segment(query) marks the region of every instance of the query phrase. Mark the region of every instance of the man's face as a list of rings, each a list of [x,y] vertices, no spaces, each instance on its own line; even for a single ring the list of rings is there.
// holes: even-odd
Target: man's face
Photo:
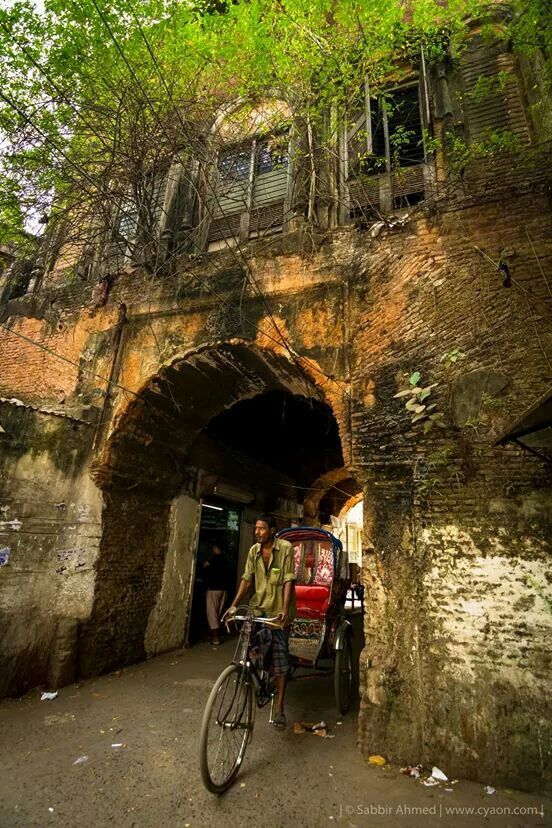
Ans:
[[[274,533],[274,528],[271,529],[266,522],[262,521],[256,521],[255,528],[255,536],[256,542],[263,544],[269,541],[273,537]]]

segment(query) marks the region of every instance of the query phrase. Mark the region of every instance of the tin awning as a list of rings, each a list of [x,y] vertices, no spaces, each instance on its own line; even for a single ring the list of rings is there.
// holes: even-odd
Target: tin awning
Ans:
[[[523,412],[519,418],[508,426],[495,442],[495,445],[504,445],[511,442],[516,444],[547,461],[552,462],[552,389],[549,389],[544,395]]]

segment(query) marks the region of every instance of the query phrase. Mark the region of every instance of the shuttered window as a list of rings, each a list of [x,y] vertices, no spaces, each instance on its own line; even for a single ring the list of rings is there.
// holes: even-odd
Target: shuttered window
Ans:
[[[284,223],[284,215],[287,192],[288,148],[287,134],[261,140],[256,139],[225,149],[219,153],[216,189],[212,202],[209,242],[213,243],[224,239],[235,238],[247,239],[262,234],[281,231]]]
[[[351,215],[377,213],[382,206],[381,187],[381,174],[387,174],[390,205],[395,208],[419,201],[424,195],[424,170],[425,156],[423,134],[422,110],[419,83],[411,84],[389,91],[385,96],[377,97],[371,96],[367,81],[354,106],[347,133],[348,179]]]
[[[480,36],[474,36],[470,40],[460,62],[460,74],[463,90],[463,106],[468,136],[471,143],[484,140],[490,131],[509,131],[524,141],[530,140],[524,109],[516,75],[514,58],[499,41],[492,43]]]
[[[122,200],[110,243],[106,252],[108,269],[114,272],[132,261],[133,253],[141,231],[143,236],[143,241],[150,249],[155,246],[154,239],[158,237],[160,228],[164,218],[163,207],[168,177],[165,173],[150,180],[149,190],[144,197],[144,201],[141,212],[135,200],[129,196]]]

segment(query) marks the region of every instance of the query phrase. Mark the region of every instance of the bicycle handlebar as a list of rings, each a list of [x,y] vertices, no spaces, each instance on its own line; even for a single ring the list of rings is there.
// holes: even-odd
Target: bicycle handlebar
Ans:
[[[226,626],[230,621],[250,621],[255,623],[259,623],[276,624],[277,620],[277,616],[271,618],[269,617],[259,617],[248,615],[239,615],[237,613],[225,619]]]

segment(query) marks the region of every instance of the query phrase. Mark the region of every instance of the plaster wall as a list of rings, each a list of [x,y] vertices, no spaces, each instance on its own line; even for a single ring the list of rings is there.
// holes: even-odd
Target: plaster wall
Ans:
[[[145,649],[148,657],[180,647],[185,642],[187,621],[190,610],[191,590],[194,575],[193,564],[197,544],[200,512],[200,504],[198,500],[186,494],[181,494],[172,501],[169,519],[169,538],[163,573],[161,588],[150,615],[145,635]]]
[[[0,405],[5,436],[0,466],[0,542],[4,563],[0,568],[0,693],[20,692],[39,683],[55,687],[73,680],[76,675],[76,645],[80,622],[89,615],[93,600],[95,577],[94,569],[101,533],[102,495],[76,457],[77,440],[86,442],[88,436],[73,432],[86,427],[19,407]],[[6,445],[8,438],[18,442],[17,451],[12,443],[10,452]],[[38,434],[43,447],[39,452],[36,445]]]

